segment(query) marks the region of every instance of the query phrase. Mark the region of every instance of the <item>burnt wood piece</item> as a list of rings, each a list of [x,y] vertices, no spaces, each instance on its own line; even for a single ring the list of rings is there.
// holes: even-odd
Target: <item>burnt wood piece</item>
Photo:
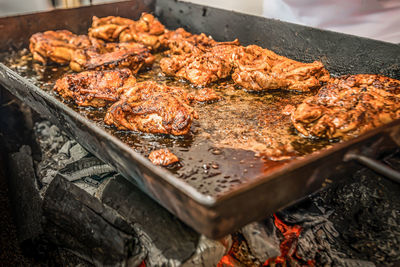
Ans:
[[[42,220],[42,200],[39,194],[39,190],[33,165],[30,146],[25,145],[21,147],[19,152],[14,153],[9,156],[9,164],[8,168],[10,177],[8,179],[10,196],[13,208],[15,212],[14,213],[16,224],[18,231],[18,238],[20,242],[37,239],[42,234],[43,230],[41,226]]]
[[[58,240],[59,245],[63,245],[72,250],[79,252],[83,252],[86,259],[91,259],[92,262],[98,265],[125,265],[131,260],[129,258],[142,257],[141,249],[137,248],[136,234],[133,228],[120,217],[115,211],[104,205],[96,198],[92,196],[63,178],[57,175],[50,184],[45,195],[43,205],[43,211],[46,219],[59,228],[61,231],[53,231],[53,235],[57,234],[57,236],[52,238]]]
[[[102,202],[108,206],[114,209],[130,223],[136,225],[141,233],[141,239],[142,243],[149,251],[149,255],[147,260],[150,266],[165,264],[169,262],[182,263],[189,259],[195,251],[199,241],[200,235],[184,224],[178,219],[134,186],[121,176],[117,176],[107,182],[99,196]]]
[[[280,242],[277,235],[275,225],[272,217],[269,218],[261,222],[255,222],[248,225],[242,228],[241,231],[252,253],[260,262],[264,262],[270,258],[274,258],[280,255]]]

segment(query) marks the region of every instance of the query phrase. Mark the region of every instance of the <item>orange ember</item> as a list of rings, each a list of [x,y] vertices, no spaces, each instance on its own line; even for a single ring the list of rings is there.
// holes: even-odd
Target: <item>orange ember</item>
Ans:
[[[229,255],[225,255],[220,261],[217,266],[218,267],[235,267],[235,262],[233,258]]]
[[[279,267],[296,266],[302,267],[311,266],[315,266],[315,260],[305,260],[296,254],[297,251],[298,239],[301,233],[302,229],[299,225],[295,225],[291,226],[286,224],[274,214],[274,221],[275,227],[279,229],[283,236],[283,239],[280,245],[280,256],[266,260],[263,266],[281,266]],[[254,266],[254,264],[258,265],[260,264],[256,262],[246,253],[250,253],[245,241],[241,240],[240,234],[237,236],[233,235],[233,244],[229,251],[220,261],[217,266],[218,267]]]
[[[300,267],[305,265],[300,265],[301,260],[296,254],[298,238],[301,232],[301,227],[297,225],[291,226],[287,225],[274,214],[275,221],[275,225],[280,231],[283,235],[284,239],[280,245],[280,249],[281,255],[275,258],[268,259],[264,264],[264,266],[274,266],[278,264],[282,266],[287,266],[287,262],[298,262]],[[314,266],[314,261],[307,261],[306,266]]]

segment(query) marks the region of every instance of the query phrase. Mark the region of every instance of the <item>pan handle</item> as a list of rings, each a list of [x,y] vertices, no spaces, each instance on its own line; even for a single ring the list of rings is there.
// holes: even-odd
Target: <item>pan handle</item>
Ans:
[[[400,172],[395,170],[391,168],[385,164],[381,163],[381,162],[363,155],[352,152],[348,152],[344,157],[343,160],[346,162],[353,160],[354,160],[378,173],[383,175],[395,182],[400,183]]]

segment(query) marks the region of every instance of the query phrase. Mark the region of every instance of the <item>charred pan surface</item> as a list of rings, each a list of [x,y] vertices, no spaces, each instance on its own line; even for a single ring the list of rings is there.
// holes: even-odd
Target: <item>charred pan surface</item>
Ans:
[[[68,64],[70,61],[74,52],[78,49],[87,49],[89,48],[96,49],[91,39],[84,35],[76,35],[66,30],[61,30],[57,31],[48,31],[41,33],[37,33],[31,36],[30,41],[30,50],[33,55],[34,60],[41,62],[42,64],[46,64],[50,62],[54,62],[60,64]]]
[[[75,71],[90,70],[99,70],[121,68],[129,68],[134,73],[136,73],[144,67],[149,66],[154,62],[154,57],[146,47],[137,43],[111,43],[104,46],[102,53],[94,52],[90,49],[86,50],[77,50],[73,55],[70,65],[71,69]]]
[[[87,71],[76,74],[69,74],[56,81],[54,89],[57,92],[65,99],[71,100],[77,105],[82,106],[103,107],[110,103],[115,102],[119,99],[119,97],[123,92],[136,83],[136,80],[129,69],[122,69],[120,70],[94,71]]]
[[[314,88],[319,88],[323,82],[327,82],[330,76],[328,72],[324,67],[322,63],[318,61],[311,63],[302,63],[279,55],[267,49],[254,45],[238,48],[235,62],[235,70],[232,76],[233,81],[247,90],[255,91],[272,90],[278,89],[299,91],[301,92],[308,91]]]
[[[317,95],[307,98],[297,108],[293,113],[291,118],[293,124],[299,132],[305,136],[323,138],[348,138],[357,136],[367,131],[400,118],[400,81],[379,75],[359,74],[332,79],[328,84],[321,88]]]
[[[138,21],[134,21],[129,19],[111,16],[102,18],[93,17],[92,27],[89,30],[89,36],[112,42],[118,41],[123,42],[138,42],[152,49],[157,49],[160,45],[159,36],[165,32],[165,27],[152,15],[144,12]]]
[[[193,108],[189,106],[188,96],[182,89],[160,85],[155,82],[150,81],[137,84],[123,94],[120,100],[110,107],[105,117],[105,123],[109,125],[113,125],[122,130],[126,130],[139,131],[149,133],[181,135],[185,135],[190,131],[190,127],[193,120],[197,115]]]
[[[153,151],[152,151],[149,156],[149,160],[155,165],[167,166],[179,161],[178,157],[170,151],[167,149],[161,149]]]

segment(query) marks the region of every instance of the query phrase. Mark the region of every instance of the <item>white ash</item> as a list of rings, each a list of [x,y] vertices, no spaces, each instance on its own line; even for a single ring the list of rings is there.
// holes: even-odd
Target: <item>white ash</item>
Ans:
[[[34,132],[42,153],[42,160],[37,165],[37,175],[43,186],[43,193],[47,186],[53,179],[57,173],[80,187],[91,194],[94,194],[100,184],[103,180],[116,174],[115,170],[92,155],[74,140],[71,139],[56,126],[47,121],[43,121],[35,124],[34,128]]]

